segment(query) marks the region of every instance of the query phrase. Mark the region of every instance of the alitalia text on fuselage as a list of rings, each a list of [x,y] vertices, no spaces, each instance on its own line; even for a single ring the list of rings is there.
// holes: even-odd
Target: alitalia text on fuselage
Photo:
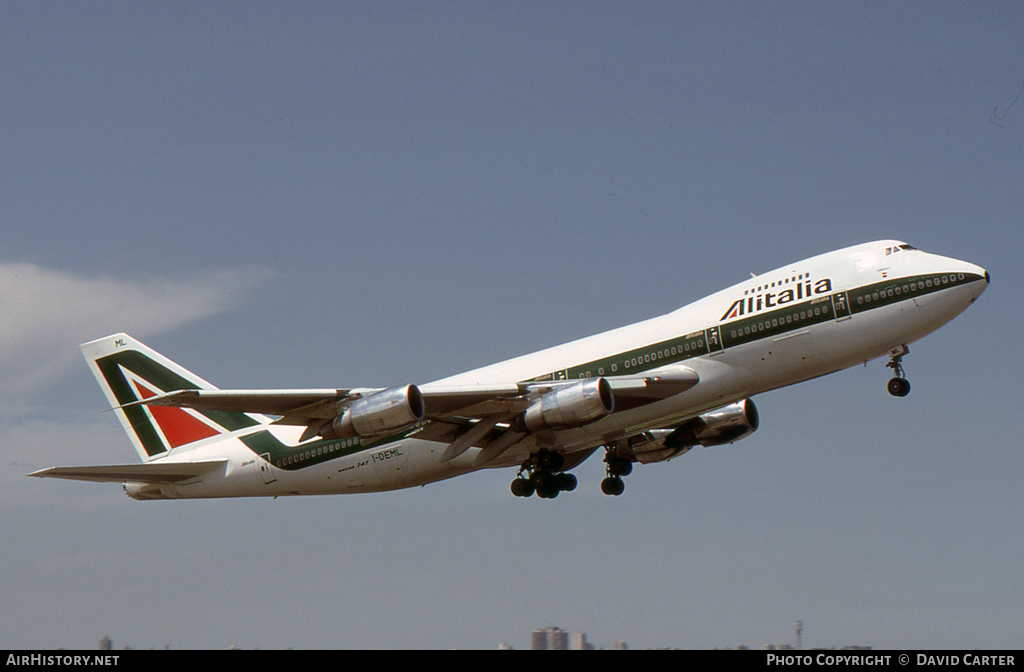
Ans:
[[[829,294],[832,290],[832,279],[826,278],[811,281],[808,274],[802,274],[791,278],[787,278],[782,281],[773,281],[768,285],[744,291],[744,296],[735,300],[721,317],[720,322],[729,320],[766,309],[780,306],[815,296]]]

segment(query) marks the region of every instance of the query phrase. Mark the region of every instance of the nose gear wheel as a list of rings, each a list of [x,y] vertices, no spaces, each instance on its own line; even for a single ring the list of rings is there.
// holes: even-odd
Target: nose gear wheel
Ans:
[[[886,368],[892,368],[895,376],[887,382],[887,390],[891,395],[899,397],[904,397],[908,395],[910,391],[910,383],[905,377],[904,371],[902,365],[902,357],[909,353],[909,347],[905,345],[901,345],[889,351],[890,358],[890,362],[886,364]]]

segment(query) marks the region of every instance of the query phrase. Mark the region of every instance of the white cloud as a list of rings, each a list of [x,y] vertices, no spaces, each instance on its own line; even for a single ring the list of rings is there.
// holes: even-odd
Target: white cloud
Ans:
[[[185,279],[128,280],[102,277],[90,278],[26,263],[0,263],[0,401],[6,406],[42,390],[70,367],[80,363],[78,344],[121,330],[142,338],[177,328],[194,321],[222,312],[243,301],[249,290],[270,276],[268,272],[255,269],[239,269],[192,274]]]

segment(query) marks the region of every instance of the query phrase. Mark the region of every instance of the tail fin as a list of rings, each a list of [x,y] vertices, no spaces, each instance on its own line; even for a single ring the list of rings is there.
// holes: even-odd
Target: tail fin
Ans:
[[[180,389],[218,389],[211,384],[126,334],[116,334],[79,346],[89,366],[143,461],[148,461],[162,456],[175,448],[262,423],[264,419],[249,414],[217,411],[199,411],[181,408],[138,405],[122,408],[125,404]]]

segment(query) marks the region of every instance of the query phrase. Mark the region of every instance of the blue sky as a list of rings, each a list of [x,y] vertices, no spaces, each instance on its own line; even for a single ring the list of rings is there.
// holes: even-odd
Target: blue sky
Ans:
[[[554,624],[604,645],[703,647],[794,642],[793,623],[804,621],[804,646],[859,644],[882,648],[1021,647],[1022,545],[1019,310],[1024,121],[1024,18],[1017,3],[233,3],[6,2],[0,5],[0,331],[0,559],[0,645],[4,648],[93,647],[106,634],[119,646],[184,648],[527,647],[530,630]],[[892,238],[987,267],[994,282],[978,305],[913,348],[905,364],[915,390],[905,400],[888,397],[883,361],[757,397],[762,429],[743,442],[636,469],[620,499],[600,495],[601,462],[581,465],[578,491],[551,501],[510,497],[511,470],[487,472],[410,491],[364,496],[200,502],[132,502],[114,486],[25,479],[24,474],[46,466],[129,462],[135,456],[78,353],[77,344],[125,330],[221,387],[347,387],[420,383],[663,313],[755,274],[824,251],[879,238]]]

